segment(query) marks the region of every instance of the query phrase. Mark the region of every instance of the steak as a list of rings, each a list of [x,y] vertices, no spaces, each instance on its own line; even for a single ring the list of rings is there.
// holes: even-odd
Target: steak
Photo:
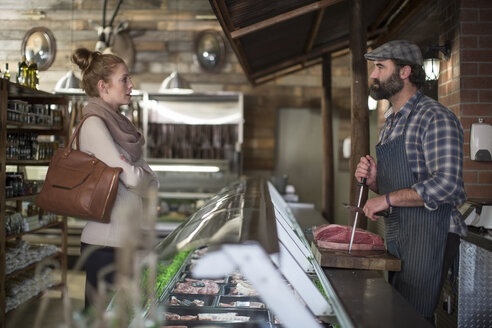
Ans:
[[[313,232],[314,238],[318,246],[325,249],[348,250],[353,227],[334,224],[327,224],[317,227]],[[354,250],[384,250],[385,248],[383,240],[380,236],[362,229],[357,228],[355,232],[352,248]]]

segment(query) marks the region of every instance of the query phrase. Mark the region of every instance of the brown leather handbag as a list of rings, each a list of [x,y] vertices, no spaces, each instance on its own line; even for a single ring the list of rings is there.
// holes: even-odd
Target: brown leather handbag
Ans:
[[[116,168],[110,167],[94,156],[73,148],[73,142],[78,136],[82,124],[88,117],[97,115],[86,115],[78,124],[67,146],[57,150],[51,159],[42,189],[36,200],[36,205],[45,210],[61,215],[74,217],[108,224],[117,193],[119,178],[122,168]]]

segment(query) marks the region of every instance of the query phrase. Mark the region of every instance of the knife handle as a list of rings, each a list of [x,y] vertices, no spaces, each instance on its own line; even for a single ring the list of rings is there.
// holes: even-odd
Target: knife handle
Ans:
[[[367,178],[364,177],[362,178],[361,179],[360,185],[362,186],[366,185]]]

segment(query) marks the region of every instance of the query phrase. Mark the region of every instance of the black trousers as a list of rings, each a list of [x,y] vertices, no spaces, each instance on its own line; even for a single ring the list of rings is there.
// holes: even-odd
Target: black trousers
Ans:
[[[87,244],[85,243],[81,243],[81,255],[86,257],[84,265],[84,269],[86,273],[85,292],[85,306],[84,311],[87,311],[91,307],[97,304],[96,303],[97,292],[100,286],[100,279],[104,280],[109,290],[114,285],[115,279],[115,271],[114,269],[116,248],[108,247]]]

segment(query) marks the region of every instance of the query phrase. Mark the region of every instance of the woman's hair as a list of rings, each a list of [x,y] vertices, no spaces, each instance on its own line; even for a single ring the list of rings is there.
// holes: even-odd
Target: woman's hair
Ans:
[[[400,60],[393,60],[395,64],[398,68],[402,68],[407,65],[411,67],[411,72],[409,77],[409,81],[418,89],[422,88],[425,82],[425,72],[422,66]]]
[[[111,54],[103,54],[97,51],[91,51],[85,48],[77,48],[74,52],[71,58],[72,62],[76,64],[81,69],[82,75],[82,79],[81,86],[88,96],[93,97],[98,97],[99,95],[97,84],[99,80],[102,80],[108,84],[115,67],[120,64],[125,62],[118,56]]]

